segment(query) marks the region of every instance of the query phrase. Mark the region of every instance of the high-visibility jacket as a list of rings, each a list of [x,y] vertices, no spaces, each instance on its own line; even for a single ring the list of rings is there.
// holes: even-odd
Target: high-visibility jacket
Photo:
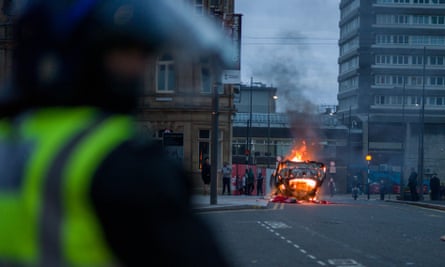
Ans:
[[[89,199],[90,185],[95,172],[107,155],[119,145],[133,137],[135,133],[134,123],[129,116],[104,113],[92,108],[83,107],[79,108],[54,107],[37,110],[24,115],[11,123],[10,136],[0,135],[0,267],[2,262],[11,263],[16,266],[117,266],[116,261],[105,240],[103,232]]]

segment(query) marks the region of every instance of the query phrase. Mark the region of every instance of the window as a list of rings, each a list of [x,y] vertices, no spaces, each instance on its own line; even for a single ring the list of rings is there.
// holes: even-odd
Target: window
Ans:
[[[385,104],[385,96],[384,96],[378,95],[380,96],[375,96],[375,104],[377,105],[381,105]]]
[[[423,65],[423,56],[412,56],[412,64],[417,65]]]
[[[175,79],[175,75],[174,62],[172,56],[168,54],[164,54],[158,59],[156,72],[157,70],[157,77],[156,81],[157,83],[156,88],[157,92],[173,92],[175,88],[176,84]]]
[[[393,64],[408,64],[408,56],[405,56],[400,55],[396,56],[393,56]]]
[[[443,25],[445,22],[444,20],[445,18],[444,16],[432,16],[431,19],[431,23],[434,24],[438,24]]]
[[[427,0],[414,0],[414,3],[417,4],[427,4],[431,1]]]
[[[410,85],[422,85],[422,80],[423,80],[422,78],[424,77],[420,76],[412,76],[411,78]]]
[[[408,36],[404,35],[397,35],[393,36],[393,42],[399,44],[407,44],[408,42]]]
[[[410,97],[410,102],[408,102],[412,105],[416,105],[417,106],[421,104],[421,97],[419,96],[410,96],[409,99]]]
[[[204,14],[204,11],[203,0],[194,0],[194,5],[196,13],[200,15]]]
[[[204,93],[210,93],[212,92],[212,88],[213,80],[212,73],[209,62],[209,59],[205,58],[201,59],[201,92]]]
[[[209,5],[213,7],[218,7],[220,5],[219,0],[210,0],[210,1]]]
[[[396,23],[399,24],[407,24],[408,22],[408,16],[404,15],[396,15],[395,18]]]
[[[204,67],[201,70],[201,92],[206,93],[211,93],[212,84],[211,79],[211,73],[209,69]]]
[[[444,98],[442,97],[428,97],[427,99],[427,103],[430,105],[440,106],[444,105]]]

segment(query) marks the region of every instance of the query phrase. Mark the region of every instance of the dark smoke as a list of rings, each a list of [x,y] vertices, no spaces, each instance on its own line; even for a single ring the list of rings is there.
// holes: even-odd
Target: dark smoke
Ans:
[[[285,111],[289,117],[290,130],[295,140],[294,149],[299,150],[303,148],[310,152],[309,155],[313,156],[316,154],[319,140],[319,121],[317,118],[317,113],[318,109],[316,104],[304,95],[305,90],[312,90],[300,80],[306,75],[306,68],[298,58],[304,55],[306,57],[310,51],[303,46],[287,46],[282,44],[277,46],[276,53],[270,54],[270,46],[267,53],[260,53],[259,56],[263,57],[263,64],[259,64],[251,66],[254,79],[273,86],[277,88],[279,100],[277,103],[280,107],[276,106],[278,111]],[[304,41],[304,37],[294,34],[286,34],[288,35],[279,34],[279,36],[287,36],[289,39],[280,40],[280,42],[287,42]]]
[[[316,105],[304,95],[304,90],[311,90],[300,81],[306,74],[306,68],[299,59],[301,57],[307,57],[307,53],[311,52],[304,46],[290,46],[285,44],[295,42],[304,42],[305,37],[294,33],[281,34],[276,35],[281,38],[267,41],[277,43],[271,54],[270,45],[263,47],[258,55],[261,57],[262,64],[256,64],[251,66],[253,76],[255,80],[259,80],[264,83],[270,84],[278,89],[279,104],[283,107],[278,107],[278,111],[294,112],[295,111],[312,113],[317,111]]]

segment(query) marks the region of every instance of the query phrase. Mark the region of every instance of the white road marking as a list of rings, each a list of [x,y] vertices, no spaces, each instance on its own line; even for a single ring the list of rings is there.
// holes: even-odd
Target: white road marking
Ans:
[[[294,244],[292,240],[287,239],[279,233],[275,231],[274,230],[273,228],[277,229],[288,228],[292,228],[282,222],[270,221],[265,221],[263,222],[257,222],[263,227],[271,232],[275,233],[275,235],[280,237],[282,240],[286,240],[287,243],[292,244],[295,248],[299,250],[300,253],[304,254],[309,258],[317,262],[317,264],[321,265],[322,266],[326,266],[326,263],[320,260],[317,260],[316,256],[309,254],[308,253],[305,249],[301,248],[298,244]],[[363,267],[365,266],[352,259],[328,259],[328,263],[337,267]]]
[[[271,221],[264,221],[265,224],[272,228],[276,229],[287,228],[291,228],[291,227],[283,222]]]

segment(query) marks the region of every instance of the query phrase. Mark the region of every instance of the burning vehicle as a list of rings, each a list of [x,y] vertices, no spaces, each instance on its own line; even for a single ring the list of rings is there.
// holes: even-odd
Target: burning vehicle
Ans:
[[[321,187],[326,176],[326,168],[323,163],[315,161],[307,161],[292,159],[285,159],[277,163],[277,167],[275,171],[275,194],[287,197],[292,197],[298,200],[302,200],[313,201],[317,199],[317,195],[320,188]]]

